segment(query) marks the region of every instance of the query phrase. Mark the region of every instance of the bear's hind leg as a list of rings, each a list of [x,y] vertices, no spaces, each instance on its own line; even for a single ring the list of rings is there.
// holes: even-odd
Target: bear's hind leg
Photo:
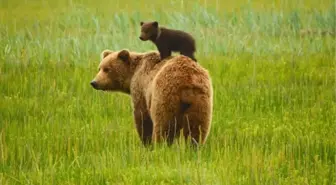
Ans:
[[[206,140],[211,127],[211,116],[212,108],[210,103],[205,99],[207,98],[202,98],[198,97],[198,101],[194,101],[186,111],[183,117],[183,134],[187,142],[189,142],[193,145],[196,146],[204,144]]]
[[[153,132],[152,139],[154,143],[158,143],[167,142],[168,145],[171,145],[176,137],[178,137],[181,129],[182,117],[178,114],[179,109],[178,104],[179,106],[179,103],[174,101],[175,100],[166,101],[154,100],[156,101],[152,101],[151,108],[151,116],[153,120]]]
[[[154,143],[160,143],[167,142],[168,146],[172,145],[174,141],[175,138],[179,136],[181,128],[179,125],[179,121],[177,119],[173,118],[174,119],[160,119],[160,122],[157,123],[166,123],[164,124],[156,124],[154,125],[152,139]]]
[[[194,52],[192,51],[181,51],[180,54],[186,56],[190,58],[196,62],[197,62],[196,57],[195,59]]]

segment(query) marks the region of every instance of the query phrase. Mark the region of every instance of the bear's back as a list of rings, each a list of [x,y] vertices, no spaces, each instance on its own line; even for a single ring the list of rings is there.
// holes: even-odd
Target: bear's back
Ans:
[[[170,91],[174,89],[178,91],[182,89],[198,89],[202,91],[207,91],[210,87],[209,76],[208,71],[188,57],[181,55],[176,56],[172,56],[164,60],[160,61],[160,56],[158,52],[149,52],[144,54],[136,71],[134,74],[132,83],[137,92],[139,89],[143,95],[154,89],[151,88],[158,88],[163,90]]]
[[[183,89],[197,89],[201,91],[206,92],[210,90],[211,86],[210,77],[208,71],[198,64],[189,58],[183,55],[179,55],[167,60],[160,66],[158,71],[155,71],[155,75],[152,82],[155,88],[165,89],[168,91],[180,91]]]

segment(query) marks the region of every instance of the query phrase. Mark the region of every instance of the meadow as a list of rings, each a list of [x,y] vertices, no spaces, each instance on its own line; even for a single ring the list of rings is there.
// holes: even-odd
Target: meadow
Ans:
[[[203,184],[220,185],[224,184],[321,185],[335,184],[336,133],[335,74],[335,35],[301,34],[301,30],[311,29],[335,31],[335,2],[331,0],[281,0],[269,1],[265,0],[245,1],[239,0],[228,2],[217,0],[188,1],[180,0],[155,1],[109,0],[63,0],[57,1],[35,0],[0,0],[0,185],[26,184],[140,184]],[[140,52],[156,49],[152,43],[139,41],[140,28],[139,23],[144,20],[156,20],[167,27],[184,30],[193,34],[197,42],[197,58],[200,64],[210,72],[214,90],[214,103],[212,127],[207,143],[197,152],[182,144],[169,147],[163,145],[153,150],[143,147],[134,127],[130,97],[120,93],[111,93],[96,91],[89,84],[97,72],[100,52],[106,49],[119,50],[124,48]]]

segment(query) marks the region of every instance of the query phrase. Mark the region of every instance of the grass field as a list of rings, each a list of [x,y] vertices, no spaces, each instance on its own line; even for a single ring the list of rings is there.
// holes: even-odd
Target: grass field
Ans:
[[[181,0],[160,1],[148,0],[131,1],[85,0],[55,1],[31,0],[0,0],[0,185],[25,184],[164,184],[225,184],[324,185],[335,184],[336,107],[335,100],[335,36],[300,35],[300,30],[311,29],[332,30],[336,28],[334,0],[277,0],[272,2],[267,0],[226,2],[219,0],[185,1]],[[125,48],[135,51],[145,51],[155,49],[153,44],[138,40],[141,20],[156,20],[168,27],[182,29],[193,34],[197,41],[197,59],[211,74],[214,90],[214,109],[211,133],[205,146],[196,152],[183,145],[161,146],[153,151],[143,147],[136,133],[133,121],[130,97],[119,93],[107,93],[96,91],[89,85],[97,71],[100,52],[105,49],[119,50]]]

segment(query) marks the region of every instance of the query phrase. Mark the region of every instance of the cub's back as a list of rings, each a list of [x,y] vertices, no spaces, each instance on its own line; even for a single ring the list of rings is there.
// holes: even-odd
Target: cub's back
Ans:
[[[161,34],[159,43],[163,42],[168,43],[172,48],[189,47],[191,48],[189,49],[194,51],[196,50],[195,45],[195,41],[191,34],[188,33],[180,30],[169,29],[162,27],[161,28]]]

